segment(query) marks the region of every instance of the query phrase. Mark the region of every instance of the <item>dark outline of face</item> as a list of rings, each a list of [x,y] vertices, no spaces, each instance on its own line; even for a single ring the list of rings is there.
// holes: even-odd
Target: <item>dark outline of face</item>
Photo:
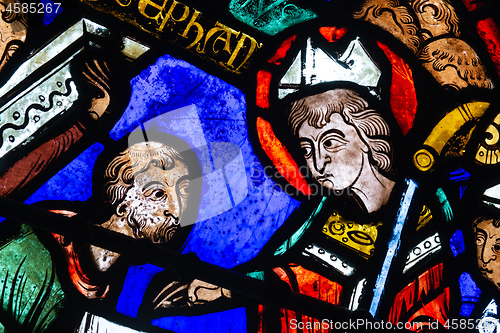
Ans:
[[[327,188],[338,191],[343,190],[353,185],[359,178],[363,169],[365,158],[368,159],[368,146],[361,137],[356,127],[351,124],[346,123],[340,114],[332,114],[329,122],[320,128],[310,125],[306,122],[303,122],[298,131],[301,148],[305,150],[304,157],[312,174],[317,181]],[[305,131],[304,135],[299,134]]]
[[[370,105],[379,105],[374,97],[365,92],[361,92],[362,88],[352,83],[346,82],[337,82],[333,84],[322,84],[293,94],[286,100],[288,123],[295,137],[298,137],[298,132],[305,122],[316,128],[323,128],[334,114],[339,114],[346,125],[353,127],[361,141],[367,148],[368,162],[380,172],[392,174],[392,145],[390,141],[390,130],[387,122],[380,113]],[[325,104],[320,97],[324,94],[330,95],[331,102],[327,106],[321,105],[322,112],[318,112],[320,103]],[[305,99],[316,98],[316,102],[306,104]],[[312,170],[308,162],[308,167]]]
[[[126,205],[125,213],[130,226],[134,229],[134,233],[139,237],[146,237],[156,243],[166,243],[171,240],[180,224],[180,221],[184,212],[188,205],[189,189],[189,173],[187,167],[184,162],[174,159],[175,166],[172,169],[164,170],[157,167],[149,167],[146,171],[136,175],[132,185],[129,189],[122,203]],[[143,177],[146,174],[150,174],[144,180]],[[138,181],[146,184],[141,184],[137,187]],[[158,177],[158,175],[163,179],[152,179]],[[140,209],[148,211],[140,213]],[[178,171],[177,178],[174,172]]]
[[[500,290],[500,226],[495,226],[496,219],[490,218],[477,218],[473,225],[476,247],[476,251],[477,265],[480,272],[483,276],[491,282]],[[497,237],[493,239],[496,235]]]
[[[158,142],[147,141],[134,144],[122,151],[106,164],[103,180],[103,184],[105,203],[109,204],[111,209],[110,213],[122,218],[127,217],[127,221],[135,237],[139,238],[144,236],[143,227],[162,221],[162,217],[172,220],[177,226],[188,206],[188,191],[185,183],[191,183],[190,170],[183,155],[179,154],[177,150]],[[152,197],[165,200],[169,197],[174,197],[175,203],[164,203],[161,212],[151,205],[157,205]],[[161,183],[166,188],[172,188],[171,193],[155,191]],[[141,220],[141,212],[137,209],[141,206],[148,209],[145,219]],[[163,241],[149,232],[153,241],[159,242]],[[155,188],[148,186],[156,184]],[[145,198],[143,192],[147,192]]]

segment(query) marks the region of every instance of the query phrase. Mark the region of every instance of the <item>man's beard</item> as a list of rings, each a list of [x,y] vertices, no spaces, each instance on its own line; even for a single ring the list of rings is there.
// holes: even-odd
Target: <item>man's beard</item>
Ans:
[[[137,209],[132,206],[128,206],[126,217],[128,225],[132,228],[134,236],[137,238],[147,238],[156,243],[166,243],[172,239],[179,225],[178,218],[169,213],[165,213],[165,216],[162,216],[162,222],[153,222],[153,217],[149,214],[139,213]]]

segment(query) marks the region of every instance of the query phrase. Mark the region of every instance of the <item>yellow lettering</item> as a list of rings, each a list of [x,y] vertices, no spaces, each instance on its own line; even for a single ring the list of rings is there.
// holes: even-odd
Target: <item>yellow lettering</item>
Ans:
[[[255,39],[248,35],[244,33],[242,33],[237,45],[230,58],[227,63],[228,67],[233,67],[233,63],[237,56],[240,51],[244,45],[246,39],[250,39],[250,47],[244,60],[236,69],[237,72],[248,60],[255,50],[257,48],[263,47],[262,46],[262,44],[258,43]]]
[[[204,30],[201,24],[197,22],[196,21],[196,20],[201,13],[199,11],[195,10],[189,22],[182,35],[180,35],[186,39],[189,32],[193,26],[196,28],[197,35],[195,39],[190,45],[185,48],[189,49],[195,45],[200,41],[204,34]]]
[[[208,46],[210,53],[219,56],[217,61],[214,56],[208,56],[217,62],[223,67],[234,72],[239,72],[248,62],[250,58],[257,49],[262,47],[262,44],[257,42],[254,38],[246,34],[233,29],[217,21],[214,26],[205,34],[205,29],[200,21],[202,17],[202,12],[174,0],[173,0],[169,6],[170,0],[138,0],[138,10],[141,15],[151,20],[155,20],[158,26],[157,31],[163,31],[168,24],[171,31],[177,23],[185,21],[187,24],[184,29],[176,29],[178,36],[188,39],[189,44],[185,49],[189,50],[195,47],[197,53],[204,54]],[[122,7],[126,7],[130,5],[133,0],[115,0],[118,5]],[[221,60],[220,51],[224,51],[228,53],[223,58],[228,59],[227,61]]]
[[[164,9],[166,4],[168,0],[164,0],[163,5],[161,5],[161,6],[154,2],[150,0],[139,0],[138,7],[139,12],[145,17],[154,20],[156,20],[158,24],[161,17],[161,14]],[[150,16],[145,12],[149,5],[150,6],[159,11],[157,13],[155,16]]]
[[[120,2],[120,0],[116,0],[116,2],[119,6],[123,7],[127,7],[128,6],[132,3],[132,0],[128,0],[127,2],[123,3]]]
[[[174,0],[170,8],[163,19],[163,20],[158,30],[163,31],[164,27],[169,19],[172,19],[172,21],[177,22],[184,21],[188,16],[190,11],[189,7]],[[182,15],[179,19],[175,19],[172,15],[172,14],[176,7],[176,6],[179,5],[184,6],[184,11]]]
[[[197,51],[200,53],[204,53],[207,43],[211,38],[213,36],[217,33],[222,32],[215,39],[212,44],[212,50],[215,55],[219,52],[215,48],[215,44],[220,41],[225,43],[223,50],[231,54],[230,41],[231,36],[234,32],[235,36],[239,33],[237,31],[226,26],[218,22],[217,21],[215,27],[210,30],[207,34],[205,38],[205,42],[203,47],[204,48],[200,50],[198,45]]]
[[[173,1],[168,11],[164,15],[163,13],[165,9],[168,0],[164,0],[162,5],[157,4],[151,0],[139,0],[138,9],[140,13],[145,17],[156,21],[159,26],[160,27],[156,29],[162,32],[169,19],[175,22],[179,22],[184,20],[188,17],[189,13],[189,7],[180,3],[176,1]],[[172,16],[173,13],[177,6],[178,5],[184,6],[184,11],[181,17],[177,19]],[[148,15],[147,11],[148,7],[152,7],[157,11],[156,15],[152,16]]]

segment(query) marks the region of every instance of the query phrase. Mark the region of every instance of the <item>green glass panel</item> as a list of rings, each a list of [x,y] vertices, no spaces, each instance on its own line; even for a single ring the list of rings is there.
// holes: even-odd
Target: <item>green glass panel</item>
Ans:
[[[298,6],[286,0],[277,0],[271,1],[267,0],[232,0],[229,5],[229,11],[239,20],[257,29],[266,34],[273,35],[293,25],[316,18],[316,14],[310,10]]]
[[[0,312],[0,332],[42,332],[52,322],[60,308],[64,295],[52,264],[51,256],[29,227],[23,227],[17,237],[5,241],[0,247],[0,289],[0,301],[2,305]]]

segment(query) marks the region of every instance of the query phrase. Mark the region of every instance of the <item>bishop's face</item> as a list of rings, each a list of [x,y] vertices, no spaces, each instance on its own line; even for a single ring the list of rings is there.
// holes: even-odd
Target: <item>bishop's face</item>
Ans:
[[[183,162],[176,160],[174,168],[167,170],[152,166],[148,170],[137,175],[134,179],[133,185],[129,190],[124,201],[127,216],[127,220],[131,226],[137,228],[136,232],[139,237],[145,237],[150,239],[156,243],[166,243],[172,238],[180,224],[180,220],[187,206],[189,193],[189,179],[187,179],[188,171],[187,167]]]
[[[367,158],[368,154],[368,147],[361,139],[355,127],[345,122],[339,113],[334,113],[327,124],[320,128],[309,125],[307,121],[302,124],[298,132],[301,149],[302,149],[309,168],[317,181],[324,186],[333,190],[343,190],[353,185],[360,176],[365,163],[369,163]]]
[[[474,229],[476,240],[476,248],[478,267],[482,275],[493,283],[500,290],[500,228],[493,226],[493,220],[489,219],[478,223]]]

